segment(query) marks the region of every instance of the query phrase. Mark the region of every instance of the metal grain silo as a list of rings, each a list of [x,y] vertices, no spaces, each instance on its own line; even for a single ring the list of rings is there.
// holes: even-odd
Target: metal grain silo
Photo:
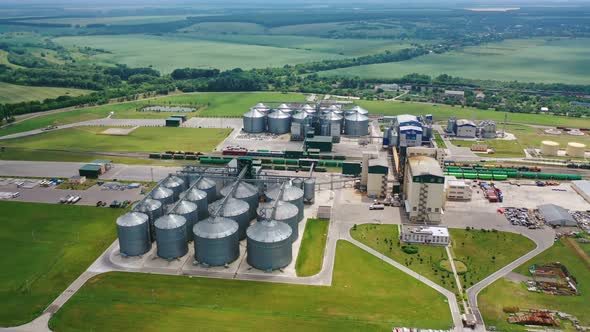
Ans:
[[[171,189],[173,192],[174,201],[178,201],[180,195],[185,189],[186,191],[185,181],[179,177],[177,176],[169,176],[162,184],[162,186],[166,188]]]
[[[292,122],[295,123],[303,123],[301,124],[309,123],[310,117],[310,116],[308,113],[304,112],[298,112],[292,116]]]
[[[258,208],[259,200],[259,195],[258,188],[251,184],[241,181],[237,186],[234,191],[232,197],[238,199],[245,201],[249,206],[249,218],[252,219],[256,217],[256,209]],[[221,189],[220,193],[224,197],[230,193],[235,183],[235,181],[227,186]]]
[[[197,179],[197,183],[195,187],[196,188],[203,191],[208,194],[207,195],[207,200],[209,204],[213,202],[217,199],[217,185],[215,181],[215,180],[209,178],[203,177],[198,180]]]
[[[243,127],[245,132],[252,133],[260,133],[266,131],[266,114],[256,109],[253,109],[243,115]]]
[[[281,185],[276,185],[272,187],[265,193],[266,197],[273,201],[276,200],[280,200],[294,204],[298,209],[298,221],[301,221],[303,219],[304,211],[304,191],[290,184],[286,184],[283,189],[282,195],[280,195],[281,191]]]
[[[138,256],[146,253],[151,249],[150,228],[148,215],[138,212],[130,212],[120,216],[116,221],[121,256]]]
[[[324,115],[321,122],[322,124],[322,129],[325,125],[327,128],[327,134],[321,134],[324,136],[337,136],[341,133],[339,131],[342,126],[343,121],[343,117],[333,112],[331,112]],[[338,128],[334,130],[338,131],[336,132],[332,133],[332,128]]]
[[[162,186],[159,186],[153,190],[151,194],[151,198],[158,201],[164,206],[170,204],[174,203],[174,193],[172,190]]]
[[[354,113],[345,117],[345,135],[352,136],[364,136],[368,135],[368,128],[369,120],[367,116],[359,113]]]
[[[206,219],[209,215],[208,210],[208,201],[207,192],[203,191],[196,188],[193,188],[186,192],[185,191],[184,199],[191,202],[195,203],[197,206],[197,210],[198,220]]]
[[[369,111],[357,105],[351,108],[346,110],[345,113],[346,115],[359,114],[364,115],[368,115]]]
[[[248,203],[242,200],[237,199],[233,198],[228,198],[225,203],[225,204],[217,216],[228,218],[233,220],[237,222],[239,226],[239,240],[246,238],[246,230],[249,226],[252,219],[250,216],[250,208]],[[224,200],[224,198],[213,203],[209,207],[209,211],[210,215],[214,215],[214,214],[218,209],[220,205]]]
[[[247,231],[247,260],[248,264],[255,268],[266,271],[278,269],[286,267],[292,260],[292,243],[291,239],[292,233],[291,227],[285,223],[279,221],[272,220],[258,222],[249,227]]]
[[[315,179],[313,178],[309,178],[304,181],[303,185],[304,189],[303,188],[304,194],[304,201],[309,203],[313,203],[315,198]]]
[[[308,104],[305,104],[301,109],[301,111],[312,114],[316,112],[316,109]]]
[[[162,258],[170,260],[184,256],[188,251],[188,245],[186,229],[186,225],[187,223],[185,218],[181,216],[172,214],[168,214],[157,219],[155,223],[157,248],[157,255]]]
[[[270,108],[262,103],[259,103],[250,109],[255,109],[265,114],[267,114],[270,110]]]
[[[211,217],[198,222],[193,228],[195,255],[194,257],[196,262],[212,266],[218,266],[227,264],[232,262],[238,258],[240,253],[238,232],[239,228],[238,223],[231,219],[217,216],[219,217]]]
[[[296,187],[300,189],[303,189],[303,180],[300,178],[294,178],[293,180],[292,178],[291,184]]]
[[[287,224],[291,227],[292,231],[292,241],[295,241],[299,235],[298,228],[299,221],[298,216],[299,210],[294,204],[282,201],[278,201],[274,215],[273,214],[273,209],[275,206],[275,202],[271,202],[263,203],[258,209],[258,221],[269,220],[270,219],[283,222]]]
[[[284,112],[280,110],[276,110],[267,116],[268,120],[268,132],[275,134],[284,134],[290,132],[291,117],[290,114]]]
[[[164,209],[162,203],[159,201],[154,199],[146,198],[140,202],[134,207],[133,211],[143,213],[147,215],[149,220],[150,226],[150,235],[151,241],[155,241],[155,228],[154,224],[156,219],[164,215]]]
[[[193,241],[192,231],[192,227],[199,221],[198,214],[198,206],[194,203],[187,200],[181,200],[172,212],[177,215],[184,217],[186,221],[186,225],[185,229],[187,234],[187,241]]]

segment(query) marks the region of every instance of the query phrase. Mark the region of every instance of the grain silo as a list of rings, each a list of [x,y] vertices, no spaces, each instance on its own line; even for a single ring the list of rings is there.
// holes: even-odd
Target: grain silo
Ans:
[[[154,199],[146,198],[138,203],[134,208],[133,211],[143,213],[147,215],[149,220],[150,226],[150,233],[151,241],[155,241],[155,228],[154,224],[156,220],[164,214],[164,209],[162,203],[159,201]]]
[[[186,225],[185,229],[187,234],[187,241],[193,241],[192,231],[192,227],[199,221],[198,214],[198,206],[194,203],[187,200],[181,200],[176,206],[172,212],[177,215],[184,217],[186,221]]]
[[[156,187],[151,193],[151,198],[158,201],[164,206],[171,204],[174,202],[174,192],[170,189],[161,186]]]
[[[217,185],[215,181],[215,180],[205,177],[201,177],[197,182],[196,186],[193,188],[196,188],[203,191],[207,194],[207,200],[209,204],[213,202],[217,199]]]
[[[298,221],[301,221],[303,218],[304,210],[304,201],[303,197],[304,195],[304,191],[290,184],[286,184],[282,189],[280,184],[269,188],[265,194],[267,198],[273,201],[280,200],[294,204],[298,209]]]
[[[157,219],[155,223],[157,248],[157,255],[162,258],[170,260],[184,256],[188,251],[188,245],[186,229],[186,219],[180,215],[168,214]]]
[[[569,142],[566,148],[566,152],[567,156],[577,158],[583,158],[585,157],[585,153],[586,145],[581,143],[573,142]]]
[[[303,180],[300,178],[295,178],[291,180],[291,184],[296,187],[300,189],[303,189]]]
[[[257,269],[267,271],[274,270],[286,267],[292,260],[292,243],[291,239],[292,233],[291,227],[285,223],[279,221],[271,220],[265,221],[257,222],[248,228],[247,233],[247,260],[248,264]]]
[[[151,249],[150,228],[148,215],[138,212],[130,212],[120,216],[116,221],[121,256],[136,256],[143,255]]]
[[[260,133],[266,131],[266,114],[256,109],[253,109],[243,115],[243,128],[245,132],[250,133]]]
[[[364,115],[368,115],[369,111],[359,106],[355,106],[351,108],[346,110],[345,113],[348,117],[348,115],[359,114]]]
[[[315,179],[313,178],[309,178],[305,180],[303,184],[304,197],[304,201],[308,203],[313,203],[315,198]]]
[[[270,110],[270,108],[262,103],[259,103],[250,109],[255,109],[265,114],[267,114]]]
[[[258,209],[258,221],[269,220],[274,220],[283,222],[287,224],[291,227],[292,231],[292,241],[295,241],[299,235],[298,228],[299,221],[298,216],[299,210],[294,204],[282,201],[278,201],[275,208],[275,202],[267,202],[262,204]]]
[[[250,215],[250,207],[248,203],[242,200],[231,197],[227,199],[221,199],[217,201],[212,203],[209,207],[209,211],[210,215],[215,215],[221,204],[225,201],[225,204],[219,212],[218,216],[228,218],[233,220],[237,222],[239,227],[239,240],[244,239],[246,235],[246,230],[249,226],[252,219]]]
[[[185,190],[186,190],[185,181],[181,178],[177,176],[169,176],[162,184],[162,186],[169,189],[173,191],[174,202],[178,200],[181,193]]]
[[[276,110],[267,116],[268,120],[268,132],[275,134],[284,134],[290,132],[291,118],[290,114],[284,112],[280,110]]]
[[[322,125],[327,125],[328,131],[327,135],[321,134],[324,136],[339,136],[343,122],[343,117],[333,112],[329,112],[331,113],[325,114],[322,118],[322,122],[321,120]],[[335,132],[331,132],[333,128]]]
[[[238,232],[239,228],[238,224],[234,220],[218,216],[216,217],[210,217],[197,223],[193,228],[195,255],[194,257],[196,262],[211,266],[218,266],[227,264],[232,262],[238,258],[240,253]]]
[[[187,191],[183,197],[186,200],[195,203],[197,207],[198,220],[203,220],[209,216],[208,210],[208,206],[207,193],[203,191],[196,188],[192,188]]]
[[[250,219],[256,218],[256,210],[258,206],[259,200],[259,195],[258,188],[251,184],[241,181],[240,181],[234,191],[235,182],[232,183],[226,186],[220,191],[221,195],[225,197],[234,190],[232,197],[238,199],[245,201],[249,206],[249,215]]]
[[[556,156],[558,155],[559,147],[559,143],[552,141],[547,141],[547,140],[541,142],[541,153],[546,156]]]
[[[352,136],[364,136],[368,135],[368,128],[369,120],[367,116],[359,113],[354,113],[345,117],[345,135]]]

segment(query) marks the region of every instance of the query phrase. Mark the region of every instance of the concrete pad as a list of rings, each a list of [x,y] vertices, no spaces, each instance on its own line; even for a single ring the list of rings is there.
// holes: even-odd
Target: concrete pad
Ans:
[[[104,135],[122,136],[126,136],[128,135],[139,127],[135,126],[136,127],[128,128],[109,128],[100,133]]]

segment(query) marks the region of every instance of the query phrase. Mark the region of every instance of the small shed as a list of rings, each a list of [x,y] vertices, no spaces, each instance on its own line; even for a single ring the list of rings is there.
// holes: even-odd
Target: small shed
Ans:
[[[544,204],[538,206],[539,212],[544,219],[546,224],[552,226],[562,226],[560,227],[569,226],[576,226],[577,224],[575,220],[572,216],[567,210],[560,206],[553,204]]]
[[[183,121],[179,118],[169,117],[171,118],[166,119],[165,123],[166,125],[166,127],[179,127]]]
[[[79,170],[79,175],[87,178],[91,178],[95,179],[99,177],[101,173],[102,169],[101,165],[95,164],[87,164],[82,166]]]
[[[84,176],[76,175],[78,176],[73,176],[68,179],[68,183],[73,184],[82,184],[86,182],[86,177]]]
[[[311,149],[318,149],[322,152],[332,152],[332,147],[333,145],[331,136],[315,136],[311,138],[306,138],[305,142],[305,146],[306,150]]]
[[[181,119],[181,122],[186,122],[187,120],[187,115],[177,114],[173,115],[171,115],[170,118],[174,118]]]

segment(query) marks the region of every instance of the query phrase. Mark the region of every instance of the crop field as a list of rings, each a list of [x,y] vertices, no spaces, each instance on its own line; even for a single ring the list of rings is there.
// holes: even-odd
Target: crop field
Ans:
[[[468,231],[464,229],[450,229],[452,241],[452,254],[454,259],[465,264],[467,271],[459,277],[463,285],[468,288],[492,273],[534,248],[534,243],[523,236],[511,233],[474,230]],[[439,268],[440,260],[448,260],[444,247],[437,246],[415,245],[418,249],[418,254],[408,254],[402,250],[397,225],[362,224],[351,230],[351,235],[357,240],[382,253],[396,261],[419,273],[434,282],[452,291],[456,291],[456,286],[451,272]],[[478,255],[472,255],[475,251]]]
[[[568,142],[574,142],[583,143],[590,147],[590,136],[573,136],[565,134],[557,135],[546,134],[543,129],[520,125],[506,125],[507,132],[515,135],[517,140],[481,140],[495,150],[494,156],[499,157],[524,157],[524,149],[529,148],[540,148],[542,141],[547,140],[554,141],[560,143],[560,148],[565,149]],[[471,146],[475,142],[467,140],[452,140],[452,144],[467,147]]]
[[[17,85],[1,82],[0,83],[0,104],[6,104],[37,100],[41,101],[48,98],[54,98],[65,95],[72,96],[77,96],[89,93],[93,91],[69,88],[43,87],[37,87]]]
[[[82,17],[76,18],[77,17],[60,18],[48,18],[29,20],[23,21],[30,23],[40,23],[63,24],[69,24],[73,26],[86,26],[92,24],[121,25],[132,25],[145,24],[162,23],[182,20],[186,19],[187,15],[168,15],[164,16],[122,16],[100,17]]]
[[[580,320],[580,324],[586,326],[590,325],[590,287],[590,267],[580,259],[572,249],[566,245],[563,239],[556,243],[549,249],[519,267],[513,271],[529,277],[528,267],[534,264],[543,264],[553,262],[559,262],[565,265],[570,272],[578,281],[579,296],[561,296],[536,293],[529,292],[522,283],[504,278],[495,282],[480,293],[478,302],[485,321],[488,326],[492,325],[497,326],[498,330],[507,331],[525,331],[525,327],[506,323],[507,314],[502,311],[506,307],[517,307],[521,309],[549,309],[558,310],[575,316]]]
[[[177,331],[194,329],[197,323],[199,329],[223,331],[236,330],[244,331],[279,330],[289,326],[298,330],[313,331],[341,331],[345,330],[380,331],[388,330],[395,326],[412,326],[426,328],[448,328],[451,323],[449,308],[443,296],[427,286],[347,242],[339,240],[336,253],[333,284],[328,287],[295,285],[275,283],[130,273],[110,273],[98,276],[85,285],[50,321],[50,329],[63,332],[85,330],[91,327],[93,331],[135,330],[148,331]]]
[[[328,233],[329,221],[317,219],[308,219],[306,225],[296,263],[296,271],[298,276],[311,276],[320,272],[322,267],[325,247]]]
[[[61,37],[53,40],[64,46],[86,46],[108,50],[110,54],[100,54],[93,57],[97,62],[122,63],[134,67],[143,67],[152,66],[164,73],[169,73],[175,69],[184,67],[229,69],[238,68],[246,69],[254,68],[278,67],[288,64],[294,64],[327,59],[339,59],[344,57],[340,55],[321,52],[275,47],[189,39],[170,36],[163,37],[143,35],[122,35],[118,36],[103,36]]]
[[[37,316],[73,281],[89,266],[96,257],[112,243],[116,236],[114,221],[121,211],[114,209],[98,209],[93,207],[69,206],[50,204],[25,203],[0,201],[0,223],[3,229],[0,233],[0,249],[6,254],[0,255],[0,262],[4,267],[0,273],[0,301],[2,305],[0,312],[0,326],[14,326],[28,322]]]
[[[192,106],[200,110],[194,113],[187,113],[190,118],[192,114],[196,116],[211,117],[240,117],[244,113],[248,111],[250,107],[261,101],[294,102],[305,100],[305,94],[261,93],[245,93],[202,93],[184,94],[176,96],[169,96],[150,100],[100,106],[81,109],[34,118],[0,129],[0,136],[46,127],[50,125],[60,125],[96,119],[107,117],[110,112],[114,112],[113,118],[168,118],[170,114],[163,112],[138,112],[137,109],[147,105],[172,105],[176,104]]]
[[[553,83],[590,84],[590,39],[529,39],[527,40],[511,40],[472,47],[443,54],[432,54],[401,62],[367,65],[326,71],[322,75],[335,75],[358,76],[364,78],[384,78],[401,77],[406,74],[419,73],[434,76],[445,74],[475,79],[488,79],[504,81],[539,82]]]
[[[2,143],[6,146],[33,149],[76,151],[121,152],[155,152],[171,150],[192,151],[200,151],[205,152],[212,151],[232,131],[228,129],[196,128],[152,127],[139,127],[127,136],[114,136],[101,134],[107,127],[76,127],[53,131],[31,136],[7,140]]]

